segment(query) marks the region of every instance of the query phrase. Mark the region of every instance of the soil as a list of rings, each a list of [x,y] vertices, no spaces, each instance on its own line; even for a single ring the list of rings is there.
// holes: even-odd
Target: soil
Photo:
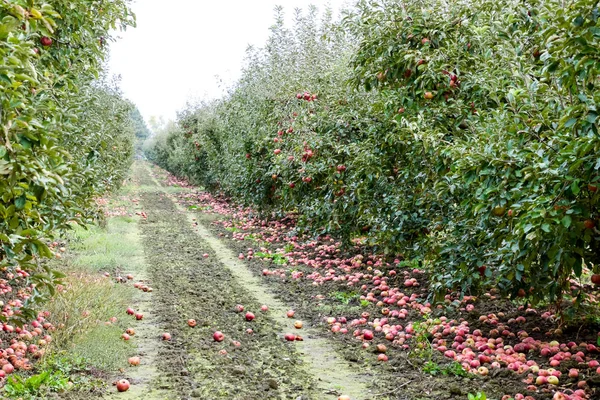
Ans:
[[[248,274],[244,275],[232,254],[228,254],[205,230],[198,234],[189,213],[178,208],[142,165],[136,165],[136,174],[145,190],[140,193],[140,203],[147,217],[140,225],[148,271],[148,278],[153,288],[151,310],[156,317],[154,321],[160,332],[171,332],[172,340],[167,342],[156,339],[158,349],[156,356],[157,379],[148,384],[154,388],[171,394],[164,398],[241,399],[334,399],[343,393],[349,393],[354,400],[372,398],[356,372],[339,365],[334,349],[318,338],[312,339],[316,332],[306,329],[294,333],[303,335],[304,341],[285,342],[282,335],[291,330],[285,317],[286,304],[276,300]],[[213,340],[213,332],[222,331],[226,339],[220,343]],[[244,317],[245,311],[251,311],[257,316],[249,323]],[[187,325],[187,319],[196,319],[197,326],[192,328]],[[260,311],[261,304],[268,304],[270,309],[266,314]],[[241,313],[235,309],[239,303],[246,309]]]
[[[420,370],[425,361],[418,357],[410,357],[408,352],[393,348],[388,351],[389,363],[381,363],[377,361],[376,344],[382,343],[390,347],[385,340],[375,341],[368,350],[362,349],[361,342],[356,340],[352,335],[342,335],[331,333],[324,321],[329,316],[356,314],[349,316],[359,318],[363,311],[375,312],[374,307],[364,308],[355,300],[346,305],[331,296],[335,293],[347,291],[347,285],[331,283],[317,287],[271,276],[263,277],[262,270],[266,267],[273,267],[261,260],[252,260],[244,262],[252,270],[256,277],[261,277],[275,294],[278,299],[289,304],[303,320],[310,321],[313,326],[320,327],[316,334],[324,340],[328,340],[335,346],[335,350],[348,362],[353,364],[362,373],[373,377],[369,389],[374,395],[368,398],[379,399],[413,400],[420,399],[465,399],[468,394],[483,391],[488,395],[496,393],[517,393],[523,391],[523,383],[504,370],[487,378],[439,375],[435,376],[425,374]],[[237,241],[226,240],[227,246],[232,248],[236,252],[244,252],[248,247],[248,243]],[[230,233],[218,225],[210,225],[213,235],[225,237]],[[201,213],[198,218],[203,223],[215,220],[215,213],[204,218]],[[308,269],[294,267],[294,269],[309,273]],[[435,357],[435,361],[445,363],[442,357]],[[325,296],[317,301],[317,296]]]

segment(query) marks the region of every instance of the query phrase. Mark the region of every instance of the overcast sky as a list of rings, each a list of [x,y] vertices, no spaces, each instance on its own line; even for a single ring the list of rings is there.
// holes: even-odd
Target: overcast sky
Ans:
[[[137,18],[137,27],[120,34],[121,39],[111,45],[110,72],[122,76],[121,85],[126,97],[135,103],[147,120],[152,116],[162,116],[166,119],[174,118],[176,112],[183,107],[188,99],[205,97],[214,98],[221,95],[216,76],[229,83],[238,78],[246,48],[250,44],[260,47],[265,43],[274,20],[274,9],[277,4],[283,6],[287,17],[291,17],[295,8],[305,9],[312,3],[321,9],[328,3],[337,11],[347,0],[171,0],[136,0],[132,6]]]

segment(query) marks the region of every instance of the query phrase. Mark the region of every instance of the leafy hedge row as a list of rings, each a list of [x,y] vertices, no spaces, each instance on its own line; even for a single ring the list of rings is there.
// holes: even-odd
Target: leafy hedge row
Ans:
[[[474,290],[483,285],[494,285],[513,296],[558,300],[570,289],[570,279],[583,278],[586,265],[594,270],[600,260],[599,203],[600,142],[598,129],[600,97],[600,10],[597,1],[528,1],[362,0],[336,24],[328,13],[318,22],[314,8],[286,29],[280,10],[265,48],[250,50],[242,77],[222,100],[190,107],[181,112],[177,126],[147,145],[149,157],[176,174],[187,176],[211,189],[220,190],[238,200],[267,211],[299,213],[301,225],[316,233],[333,232],[347,239],[365,234],[372,244],[386,251],[424,258],[433,273],[433,290],[442,295],[447,289]],[[584,294],[574,293],[579,302]]]
[[[115,85],[102,76],[102,63],[106,56],[112,31],[133,25],[134,19],[125,0],[108,1],[86,0],[51,0],[44,2],[29,0],[3,0],[0,4],[0,266],[3,279],[9,280],[15,270],[21,269],[30,274],[30,283],[36,288],[17,317],[27,318],[33,316],[31,309],[35,302],[53,291],[53,283],[60,274],[47,268],[42,259],[54,256],[48,245],[55,235],[75,223],[86,224],[96,217],[97,209],[93,200],[121,183],[129,166],[134,138],[130,117],[131,104],[124,100]]]

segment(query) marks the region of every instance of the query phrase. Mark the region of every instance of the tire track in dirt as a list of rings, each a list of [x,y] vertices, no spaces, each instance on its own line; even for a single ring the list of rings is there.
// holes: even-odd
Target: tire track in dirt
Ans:
[[[136,346],[137,355],[142,359],[139,366],[127,368],[119,378],[124,378],[130,380],[131,386],[127,392],[121,393],[111,391],[107,398],[111,399],[128,400],[140,399],[149,400],[173,400],[177,399],[176,395],[171,391],[159,389],[159,383],[162,372],[158,370],[156,363],[159,353],[159,342],[160,332],[158,324],[158,317],[154,311],[154,292],[136,291],[130,306],[144,315],[143,320],[132,322],[131,327],[135,329],[135,335],[130,339]],[[135,282],[142,282],[151,287],[152,283],[148,274],[148,264],[145,259],[145,252],[141,251],[133,258],[122,261],[130,264],[130,268],[121,272],[123,276],[130,273],[134,276]],[[143,249],[140,234],[140,222],[137,222],[135,232],[131,235],[127,235],[121,239],[126,241],[135,248]],[[139,184],[135,183],[134,197],[138,195]],[[137,211],[143,211],[136,205]]]
[[[153,305],[154,301],[151,293],[141,293],[135,297],[132,306],[138,312],[144,313],[144,319],[132,325],[137,333],[131,339],[136,343],[137,353],[141,359],[140,365],[136,367],[131,367],[126,370],[125,378],[129,380],[131,384],[130,389],[124,393],[112,394],[109,398],[124,400],[134,399],[155,400],[173,400],[177,398],[174,393],[164,390],[169,387],[164,385],[161,389],[159,384],[161,373],[156,366],[156,362],[159,355],[159,350],[158,341],[160,336],[160,332],[158,328],[158,316],[153,313],[154,306]],[[144,272],[138,271],[135,276],[137,281],[150,282]]]
[[[240,283],[232,273],[220,263],[214,250],[194,232],[186,214],[177,209],[174,202],[163,193],[163,189],[150,177],[148,168],[137,164],[134,170],[145,190],[140,193],[141,204],[149,217],[141,225],[149,277],[153,287],[152,311],[158,316],[159,330],[172,333],[172,341],[157,343],[158,351],[156,362],[160,377],[157,388],[176,391],[177,398],[230,399],[251,400],[264,399],[318,399],[333,398],[316,394],[314,379],[307,371],[293,344],[285,343],[278,336],[281,330],[270,316],[259,311],[261,305],[244,285]],[[247,310],[256,313],[256,319],[251,322],[246,321],[243,314],[235,311],[236,304],[244,304]],[[213,333],[217,330],[223,331],[226,339],[220,343],[213,341]],[[190,328],[186,323],[191,317],[197,321],[196,328]],[[254,331],[250,334],[246,331],[250,328]],[[202,257],[206,253],[210,254],[208,258]]]
[[[354,400],[365,400],[373,398],[369,393],[365,376],[352,369],[336,352],[326,338],[320,337],[315,329],[305,324],[301,332],[304,341],[294,343],[298,355],[305,363],[304,370],[316,381],[319,394],[315,399],[335,399],[340,394],[347,394]],[[193,215],[179,206],[174,198],[168,194],[156,180],[152,179],[157,186],[157,190],[162,190],[165,200],[170,201],[175,209],[185,218],[187,226],[193,226],[196,222],[196,233],[200,238],[201,243],[212,250],[221,266],[227,269],[232,276],[233,283],[239,285],[255,299],[260,303],[269,305],[271,316],[280,341],[284,340],[283,335],[287,332],[295,333],[294,320],[286,317],[286,312],[289,308],[269,291],[268,287],[259,280],[243,262],[239,261],[233,252],[224,243],[214,236],[202,222],[194,220]],[[146,173],[151,174],[147,168]]]

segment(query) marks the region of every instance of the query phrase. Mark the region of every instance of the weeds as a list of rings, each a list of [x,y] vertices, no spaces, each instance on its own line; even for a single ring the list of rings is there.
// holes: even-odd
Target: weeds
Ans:
[[[483,392],[479,392],[475,394],[468,393],[468,400],[487,400],[486,394]],[[511,398],[510,400],[512,400]]]
[[[284,256],[278,253],[272,253],[256,252],[258,253],[254,253],[254,256],[259,258],[266,259],[270,259],[274,262],[273,263],[278,265],[282,265],[287,263],[287,258]]]
[[[130,271],[138,268],[142,260],[142,251],[135,243],[138,239],[135,235],[135,219],[128,217],[117,217],[109,219],[106,229],[92,227],[87,230],[76,228],[69,239],[71,250],[79,254],[70,264],[61,266],[61,270],[84,270],[90,272],[108,271],[112,273],[119,273],[125,269]]]
[[[458,362],[454,362],[448,365],[442,366],[432,361],[427,361],[422,368],[424,372],[434,376],[441,374],[441,375],[454,376],[467,376],[467,373],[462,366]]]
[[[330,295],[332,298],[337,300],[346,305],[348,305],[352,300],[357,299],[360,295],[356,292],[345,292],[337,291],[339,292],[334,292]]]
[[[434,324],[439,323],[439,321],[428,319],[425,315],[424,320],[415,322],[413,324],[415,345],[415,349],[409,354],[414,357],[419,357],[425,360],[431,361],[433,355],[433,351],[430,340],[432,336],[429,331],[430,327]]]
[[[294,248],[294,245],[290,243],[289,243],[285,245],[284,250],[285,254],[293,252]]]
[[[121,314],[123,310],[127,305],[130,294],[130,290],[126,287],[114,283],[109,279],[99,275],[90,275],[83,272],[73,273],[67,276],[64,287],[60,288],[56,296],[48,303],[46,308],[50,313],[50,319],[59,329],[53,333],[52,349],[64,350],[73,343],[73,338],[83,339],[96,329],[108,334],[113,328],[117,330],[116,338],[120,335],[118,326],[104,325],[110,318]]]
[[[49,320],[58,328],[54,333],[38,377],[34,376],[13,382],[9,390],[17,392],[38,390],[34,386],[47,387],[52,386],[63,377],[69,378],[74,385],[85,380],[86,387],[95,385],[86,374],[80,376],[78,381],[72,378],[72,374],[91,370],[108,371],[123,367],[132,350],[132,343],[120,340],[120,335],[125,327],[119,319],[109,322],[112,317],[121,317],[124,309],[130,304],[134,291],[130,287],[116,283],[110,278],[103,276],[100,272],[120,273],[127,272],[135,273],[143,269],[143,252],[137,230],[136,219],[125,216],[107,218],[107,228],[91,227],[87,230],[76,228],[69,235],[69,251],[64,259],[53,262],[61,264],[57,267],[65,272],[64,284],[57,288],[57,293],[45,306],[50,313]],[[123,214],[131,213],[132,202],[122,198],[117,204],[123,204]],[[114,207],[117,202],[113,200],[110,205]]]
[[[31,376],[27,378],[19,375],[13,375],[9,376],[3,390],[6,395],[13,398],[18,398],[35,399],[40,397],[44,393],[57,392],[61,392],[65,390],[69,387],[69,378],[59,371],[46,370],[39,374]]]

